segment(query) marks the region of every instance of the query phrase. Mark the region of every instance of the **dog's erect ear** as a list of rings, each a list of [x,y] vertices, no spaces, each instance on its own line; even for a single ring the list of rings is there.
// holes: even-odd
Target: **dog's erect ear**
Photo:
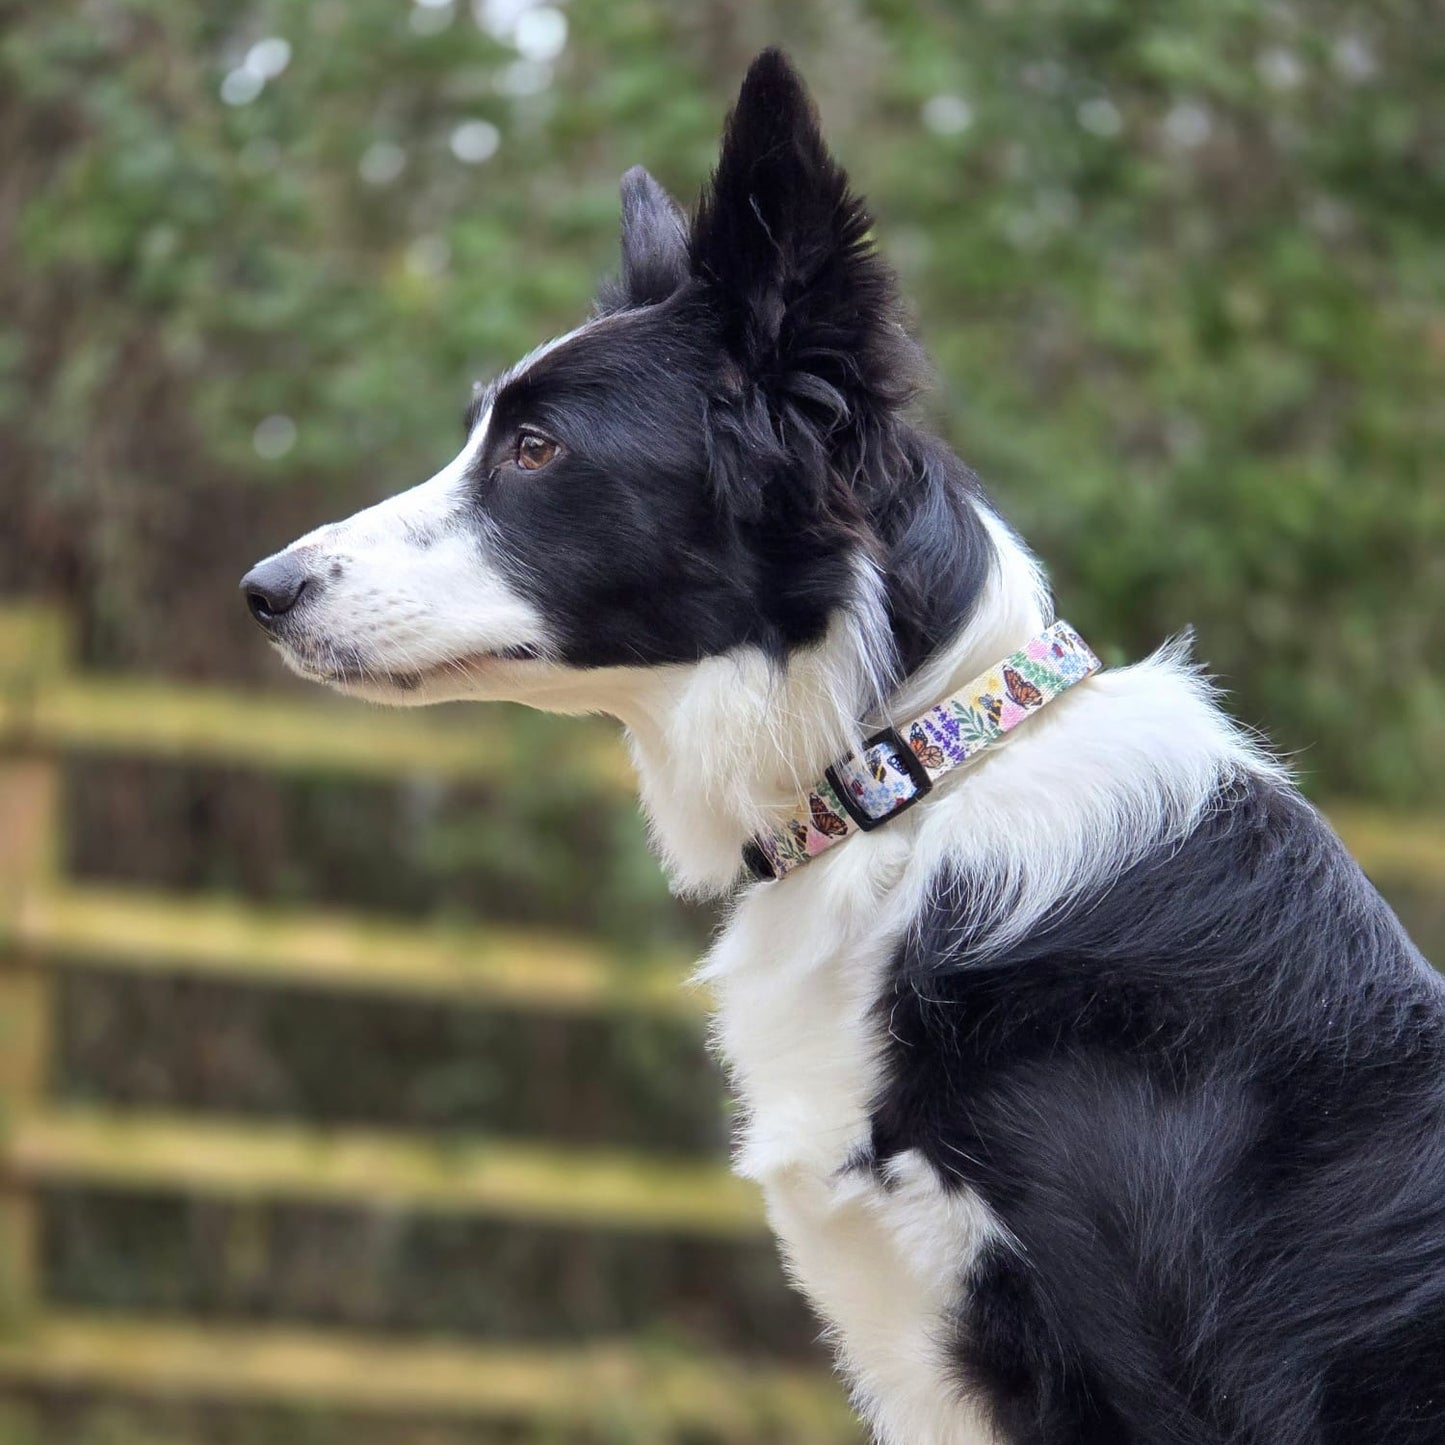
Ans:
[[[644,168],[637,166],[626,172],[621,181],[621,216],[622,288],[628,304],[643,305],[666,299],[682,285],[689,275],[687,240],[684,216],[665,190]]]
[[[892,274],[870,245],[870,216],[823,142],[816,111],[797,73],[780,50],[766,50],[752,63],[727,123],[718,165],[703,195],[691,237],[692,272],[709,287],[722,322],[724,342],[748,379],[783,405],[813,404],[827,412],[852,413],[860,402],[894,405],[910,393],[913,371],[911,349],[900,323]]]

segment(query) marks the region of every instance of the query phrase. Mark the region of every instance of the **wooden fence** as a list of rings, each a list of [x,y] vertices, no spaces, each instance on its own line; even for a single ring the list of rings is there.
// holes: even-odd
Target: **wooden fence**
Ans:
[[[489,1139],[433,1141],[398,1131],[277,1125],[56,1104],[46,1098],[54,980],[68,966],[202,976],[279,989],[301,987],[538,1010],[699,1015],[699,1000],[681,985],[690,959],[674,956],[623,959],[588,941],[505,929],[410,926],[337,911],[297,911],[150,891],[74,885],[61,875],[58,832],[60,771],[67,751],[229,763],[267,770],[460,780],[515,778],[515,742],[479,708],[463,732],[422,716],[327,703],[299,705],[215,690],[88,676],[71,671],[59,617],[0,609],[0,1337],[0,1381],[43,1387],[411,1415],[522,1419],[553,1427],[643,1418],[656,1428],[706,1427],[730,1439],[753,1440],[766,1431],[817,1445],[857,1438],[840,1388],[824,1374],[687,1357],[649,1342],[612,1341],[575,1348],[516,1348],[372,1338],[341,1330],[233,1326],[48,1308],[39,1268],[39,1186],[68,1184],[219,1198],[327,1203],[726,1238],[761,1236],[764,1226],[755,1192],[716,1164]],[[562,765],[596,793],[631,790],[621,749],[572,750]]]
[[[264,769],[461,780],[516,777],[515,740],[479,708],[463,731],[418,714],[382,714],[322,700],[306,706],[216,690],[87,676],[70,669],[61,619],[45,611],[0,611],[0,1314],[0,1380],[51,1387],[446,1416],[525,1418],[557,1426],[626,1418],[640,1406],[649,1420],[682,1429],[702,1425],[743,1440],[771,1429],[798,1443],[856,1439],[840,1389],[826,1377],[688,1358],[626,1340],[567,1350],[401,1342],[338,1331],[238,1327],[48,1309],[39,1268],[37,1187],[66,1183],[215,1197],[322,1202],[718,1236],[756,1236],[763,1226],[755,1194],[718,1165],[479,1139],[463,1146],[381,1131],[259,1124],[58,1105],[46,1099],[53,982],[70,965],[208,976],[273,988],[303,987],[559,1011],[696,1012],[697,1001],[679,986],[689,959],[621,959],[586,941],[505,930],[406,926],[333,911],[298,911],[69,883],[59,870],[58,787],[68,750],[222,762]],[[1342,810],[1334,818],[1366,866],[1379,875],[1445,880],[1445,829]],[[593,790],[631,790],[620,749],[570,749],[560,765]]]

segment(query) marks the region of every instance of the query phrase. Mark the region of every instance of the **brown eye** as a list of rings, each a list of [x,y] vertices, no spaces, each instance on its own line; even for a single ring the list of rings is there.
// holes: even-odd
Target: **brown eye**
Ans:
[[[516,464],[524,470],[538,470],[548,465],[555,457],[559,449],[557,443],[535,432],[524,431],[518,435],[515,458]]]

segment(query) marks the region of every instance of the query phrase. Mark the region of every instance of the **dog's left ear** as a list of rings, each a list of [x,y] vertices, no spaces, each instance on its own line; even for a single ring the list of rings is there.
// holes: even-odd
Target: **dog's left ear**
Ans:
[[[892,273],[871,246],[869,213],[823,142],[816,111],[795,69],[779,50],[767,50],[752,63],[726,127],[718,166],[701,200],[690,240],[692,271],[708,287],[721,320],[723,340],[749,384],[767,393],[773,414],[799,408],[835,423],[868,405],[894,407],[910,395],[915,360],[901,322]]]
[[[660,184],[640,165],[627,171],[621,182],[622,216],[621,220],[622,288],[628,305],[644,305],[667,299],[684,283],[689,273],[685,220],[680,210]]]

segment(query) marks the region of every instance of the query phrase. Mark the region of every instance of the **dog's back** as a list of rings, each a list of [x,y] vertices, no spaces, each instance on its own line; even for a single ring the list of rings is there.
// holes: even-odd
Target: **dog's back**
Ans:
[[[971,957],[959,882],[945,877],[897,959],[888,1006],[886,1086],[873,1115],[876,1161],[913,1149],[986,1201],[1010,1237],[984,1251],[961,1288],[953,1348],[960,1379],[983,1391],[1008,1439],[1023,1442],[1256,1442],[1260,1445],[1352,1445],[1445,1440],[1445,989],[1331,832],[1292,789],[1268,779],[1237,784],[1182,842],[1165,846],[1005,949]]]

